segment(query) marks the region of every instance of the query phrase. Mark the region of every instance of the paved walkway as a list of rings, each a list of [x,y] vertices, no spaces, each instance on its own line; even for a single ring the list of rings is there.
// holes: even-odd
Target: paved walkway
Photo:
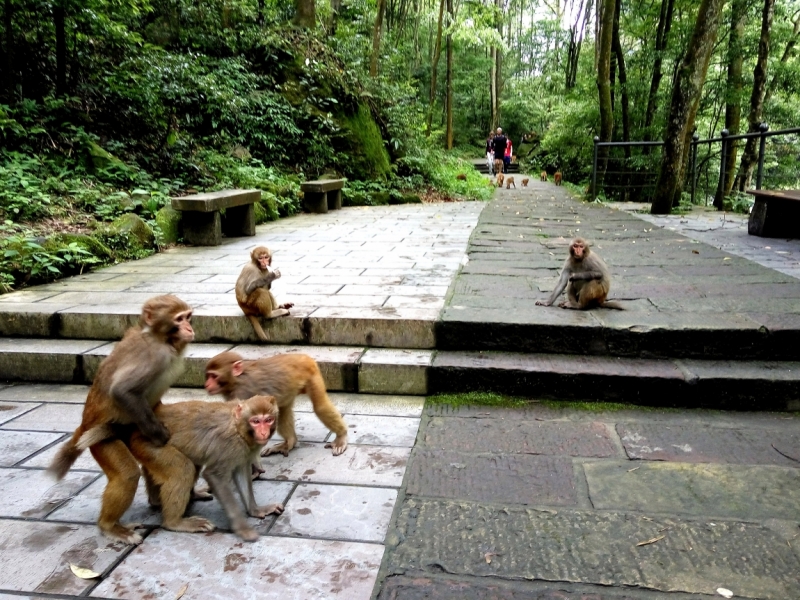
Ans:
[[[103,478],[90,456],[83,457],[64,482],[55,485],[42,474],[60,440],[78,424],[86,386],[30,384],[0,386],[0,600],[24,598],[288,598],[399,599],[681,600],[719,597],[729,589],[737,598],[800,599],[800,435],[795,414],[593,409],[539,402],[526,409],[423,407],[422,397],[332,394],[351,430],[352,446],[338,458],[322,447],[328,434],[303,402],[298,415],[301,444],[291,455],[266,458],[266,479],[255,484],[260,502],[285,501],[288,512],[256,524],[264,535],[255,544],[244,544],[228,532],[217,502],[192,505],[191,512],[209,516],[222,530],[204,536],[163,531],[140,494],[126,519],[143,521],[147,539],[137,548],[107,543],[94,528]],[[621,212],[577,203],[552,185],[533,183],[526,189],[498,191],[493,202],[353,209],[316,216],[302,216],[259,227],[257,238],[228,241],[221,247],[179,249],[63,282],[0,297],[0,302],[74,310],[86,305],[137,312],[142,300],[156,293],[176,292],[204,312],[237,314],[231,288],[249,248],[262,242],[271,247],[284,276],[274,287],[279,301],[296,301],[300,313],[401,315],[408,309],[433,322],[446,302],[445,321],[476,313],[485,322],[518,326],[544,319],[555,327],[574,326],[576,321],[630,328],[691,316],[697,323],[736,318],[741,327],[759,329],[757,318],[784,321],[800,313],[795,279]],[[613,294],[629,305],[626,313],[577,313],[531,306],[550,290],[570,236],[587,233],[615,271]],[[449,301],[444,298],[473,232],[467,262]],[[69,571],[71,563],[102,573],[98,580],[80,580]],[[200,389],[170,390],[170,401],[204,396]]]

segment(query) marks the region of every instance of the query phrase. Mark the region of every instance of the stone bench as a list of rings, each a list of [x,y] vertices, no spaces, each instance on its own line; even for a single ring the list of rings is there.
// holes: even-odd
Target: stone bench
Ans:
[[[756,198],[748,222],[748,233],[755,236],[766,237],[800,238],[800,190],[783,190],[779,191],[765,190],[751,190],[747,191]]]
[[[301,183],[301,189],[304,193],[304,207],[308,212],[317,213],[326,213],[330,210],[336,210],[341,208],[342,204],[342,196],[341,191],[346,180],[344,179],[324,179],[322,180],[309,181]]]
[[[228,237],[255,236],[255,219],[254,204],[260,201],[261,191],[256,189],[242,190],[236,189],[202,193],[171,199],[172,208],[182,212],[182,223],[185,242],[199,246],[209,246],[220,245],[223,233]],[[220,210],[226,210],[223,220]]]

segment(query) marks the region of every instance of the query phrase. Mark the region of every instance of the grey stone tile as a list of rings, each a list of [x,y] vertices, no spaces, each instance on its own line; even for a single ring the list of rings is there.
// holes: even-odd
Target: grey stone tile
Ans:
[[[63,443],[67,439],[69,434],[58,434],[63,440],[26,461],[20,466],[45,469],[51,465],[53,459]],[[101,469],[92,456],[89,450],[83,452],[72,466],[72,470],[81,471],[101,472]]]
[[[0,425],[14,419],[25,413],[38,407],[41,404],[35,403],[19,403],[0,401]]]
[[[288,505],[287,499],[295,486],[293,482],[265,481],[257,480],[252,483],[256,502],[261,506],[278,503]],[[220,531],[230,531],[230,525],[229,520],[222,506],[215,498],[210,501],[194,502],[189,505],[188,514],[208,518]],[[277,516],[270,515],[261,520],[248,516],[248,523],[262,534],[271,527]],[[239,499],[238,493],[236,494],[237,502]],[[160,523],[160,516],[157,521]]]
[[[229,600],[233,598],[263,599],[276,598],[303,600],[311,598],[340,598],[344,600],[369,600],[383,556],[383,545],[371,544],[286,538],[277,543],[274,538],[262,538],[252,544],[244,544],[231,534],[217,533],[202,535],[176,533],[159,530],[150,536],[125,559],[91,594],[95,597],[140,600],[145,597],[174,598],[188,584],[181,600]]]
[[[448,289],[447,285],[435,286],[397,285],[382,285],[376,286],[370,285],[348,284],[342,287],[338,294],[341,295],[359,295],[363,296],[374,295],[405,296],[427,296],[444,297]]]
[[[284,513],[278,517],[269,534],[358,541],[383,542],[397,496],[397,490],[384,488],[370,488],[347,486],[306,484],[299,484],[293,494]]]
[[[72,432],[80,424],[83,411],[83,406],[75,404],[43,404],[32,410],[27,412],[14,419],[3,424],[0,428],[5,429],[35,431]]]
[[[3,356],[0,366],[0,379],[10,379],[30,381],[71,381],[77,368],[77,355],[101,345],[103,342],[70,340],[44,339],[1,338],[0,343],[0,352]]]
[[[9,517],[42,518],[91,482],[97,475],[93,473],[70,472],[60,482],[54,482],[52,477],[40,470],[9,468],[0,468],[0,512],[0,516]]]
[[[349,415],[379,415],[405,417],[417,417],[421,416],[425,400],[423,396],[387,395],[331,393],[330,398],[340,411]],[[311,410],[310,402],[301,396],[296,403],[297,410],[300,410],[301,402],[304,410]]]
[[[401,417],[358,415],[345,414],[344,419],[348,426],[348,440],[350,444],[403,447],[413,448],[420,422],[419,418],[409,417]]]
[[[179,282],[179,286],[176,281],[172,281],[171,276],[169,281],[162,281],[145,283],[133,284],[130,288],[132,292],[148,292],[156,295],[172,293],[184,295],[188,293],[197,294],[232,294],[235,286],[235,281],[231,283],[212,283],[208,282],[196,283]],[[175,290],[179,287],[179,291]]]
[[[0,295],[0,303],[33,303],[52,298],[60,294],[55,290],[47,291],[47,290],[29,289]]]
[[[359,377],[359,391],[366,393],[392,393],[422,395],[428,393],[427,374],[427,369],[431,364],[433,352],[420,350],[380,349],[369,348],[364,354],[360,362]]]
[[[95,526],[66,525],[53,523],[0,520],[0,536],[3,540],[4,549],[0,556],[0,588],[6,590],[31,591],[79,596],[96,584],[96,580],[83,580],[73,575],[70,569],[70,563],[102,573],[114,564],[129,547],[103,538]]]
[[[86,400],[86,396],[89,392],[89,386],[85,385],[60,384],[55,383],[19,383],[0,390],[0,400],[21,400],[27,402],[62,402],[78,404],[83,404]]]
[[[67,502],[48,516],[48,520],[66,521],[70,522],[90,524],[97,522],[100,512],[102,495],[107,483],[106,475],[102,475],[79,493],[70,498]],[[138,523],[152,525],[161,524],[160,513],[149,506],[143,480],[141,477],[132,506],[126,511],[121,520],[123,524]]]
[[[53,304],[13,302],[0,303],[0,336],[49,336],[54,328],[54,315],[60,310],[69,308],[69,304]]]
[[[372,446],[349,446],[343,455],[333,456],[330,449],[326,449],[323,444],[300,443],[287,457],[276,455],[262,458],[262,466],[265,470],[263,477],[269,479],[309,482],[315,482],[392,487],[400,487],[410,453],[410,448],[399,448]]]
[[[0,466],[5,467],[13,466],[24,459],[60,438],[61,434],[39,432],[17,431],[0,431]]]
[[[313,412],[297,412],[295,416],[295,427],[298,440],[302,442],[313,442],[320,443],[325,442],[330,432],[328,428],[323,424]],[[277,432],[270,441],[269,445],[273,445],[273,442],[284,440]]]
[[[401,308],[420,308],[440,310],[444,307],[445,301],[443,297],[429,296],[390,296],[383,305],[384,307]]]

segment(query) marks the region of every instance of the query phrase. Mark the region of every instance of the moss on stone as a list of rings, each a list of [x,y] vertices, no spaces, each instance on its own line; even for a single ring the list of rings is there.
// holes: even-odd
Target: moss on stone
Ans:
[[[44,249],[48,252],[54,254],[74,243],[92,255],[104,261],[113,258],[113,252],[100,240],[90,235],[71,233],[56,233],[47,237],[43,244]]]
[[[376,192],[371,192],[369,195],[370,200],[370,204],[375,206],[382,205],[388,205],[390,202],[390,193],[386,191],[378,191]]]
[[[402,204],[422,204],[422,199],[418,194],[408,193],[402,194],[394,194],[390,197],[389,204],[397,205]]]
[[[181,217],[181,213],[166,205],[156,213],[155,220],[160,232],[160,242],[163,244],[176,244],[180,236]]]
[[[343,165],[345,174],[359,180],[386,180],[391,171],[389,156],[384,144],[380,130],[366,105],[361,103],[354,114],[341,117],[342,125],[351,149],[340,149],[349,153]]]
[[[445,405],[454,407],[469,406],[489,406],[513,408],[521,408],[529,405],[531,401],[521,398],[508,396],[491,392],[469,392],[460,394],[440,394],[428,397],[427,402],[431,404],[440,405]]]

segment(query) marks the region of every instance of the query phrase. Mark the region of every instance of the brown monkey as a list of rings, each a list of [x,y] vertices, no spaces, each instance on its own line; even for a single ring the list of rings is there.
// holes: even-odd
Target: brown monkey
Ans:
[[[87,396],[81,423],[72,436],[59,450],[47,471],[60,480],[84,450],[76,443],[86,431],[99,425],[113,424],[116,435],[90,447],[91,453],[108,478],[98,521],[99,528],[109,538],[137,545],[143,538],[130,527],[118,522],[132,502],[139,479],[139,466],[126,444],[134,431],[138,431],[155,446],[164,446],[170,438],[169,432],[154,414],[153,408],[160,403],[163,394],[182,371],[182,354],[187,344],[195,338],[191,324],[192,310],[187,304],[172,294],[151,298],[143,305],[139,327],[129,329],[108,357],[101,363]],[[203,519],[180,519],[169,524],[172,529],[183,531],[207,531],[208,522]],[[179,473],[187,461],[179,456],[175,458],[173,471]]]
[[[529,178],[523,178],[521,183],[523,188],[527,186],[529,182]]]
[[[505,175],[501,172],[500,171],[497,175],[496,180],[497,187],[502,188],[503,186]]]
[[[207,362],[205,388],[209,394],[222,394],[226,400],[246,398],[256,394],[266,394],[275,396],[279,409],[277,430],[284,440],[281,444],[265,449],[262,453],[263,457],[277,452],[287,456],[297,442],[293,406],[296,395],[306,393],[311,400],[315,414],[337,436],[331,445],[334,456],[342,454],[347,449],[347,427],[340,414],[327,395],[324,382],[316,361],[306,354],[284,354],[245,362],[239,354],[229,351],[217,355]]]
[[[562,182],[562,175],[560,171],[556,171],[554,175],[554,182],[556,186],[561,186]]]
[[[512,185],[516,189],[515,181],[513,176],[508,176],[506,179],[506,189],[510,189]]]
[[[258,337],[263,341],[268,340],[259,321],[260,316],[270,319],[287,315],[293,304],[289,303],[278,306],[276,301],[270,290],[271,282],[281,276],[280,270],[271,268],[272,256],[271,250],[263,246],[258,246],[251,251],[251,260],[242,270],[236,283],[235,293],[238,304],[251,323]]]
[[[590,251],[589,245],[583,238],[575,238],[569,245],[569,256],[564,263],[558,283],[552,293],[545,302],[537,301],[535,305],[546,306],[551,306],[554,302],[566,288],[567,292],[567,300],[559,304],[560,308],[577,309],[582,310],[595,307],[613,308],[623,310],[622,306],[612,302],[606,302],[606,298],[610,288],[610,273],[603,260],[594,252]]]
[[[466,181],[467,177],[466,174],[462,173],[461,173],[456,176],[456,179],[462,181]]]
[[[495,174],[503,174],[504,166],[504,162],[501,157],[501,159],[495,159],[493,165]]]
[[[546,171],[542,171],[540,174],[540,181],[545,182],[549,181],[548,180],[548,176]]]
[[[226,403],[219,402],[189,401],[157,406],[155,413],[171,433],[169,443],[163,447],[156,446],[138,432],[133,433],[130,440],[131,452],[142,464],[151,504],[162,508],[164,528],[173,529],[170,524],[180,521],[187,508],[194,483],[200,470],[227,514],[233,531],[245,541],[255,541],[259,534],[248,525],[245,515],[236,501],[232,488],[236,487],[248,515],[258,518],[283,513],[283,504],[257,506],[250,476],[250,466],[274,432],[279,411],[274,396],[255,396],[245,401]],[[94,428],[82,436],[78,443],[83,448],[97,443],[113,433],[112,426],[106,425]],[[176,450],[191,463],[177,474],[171,464]]]

